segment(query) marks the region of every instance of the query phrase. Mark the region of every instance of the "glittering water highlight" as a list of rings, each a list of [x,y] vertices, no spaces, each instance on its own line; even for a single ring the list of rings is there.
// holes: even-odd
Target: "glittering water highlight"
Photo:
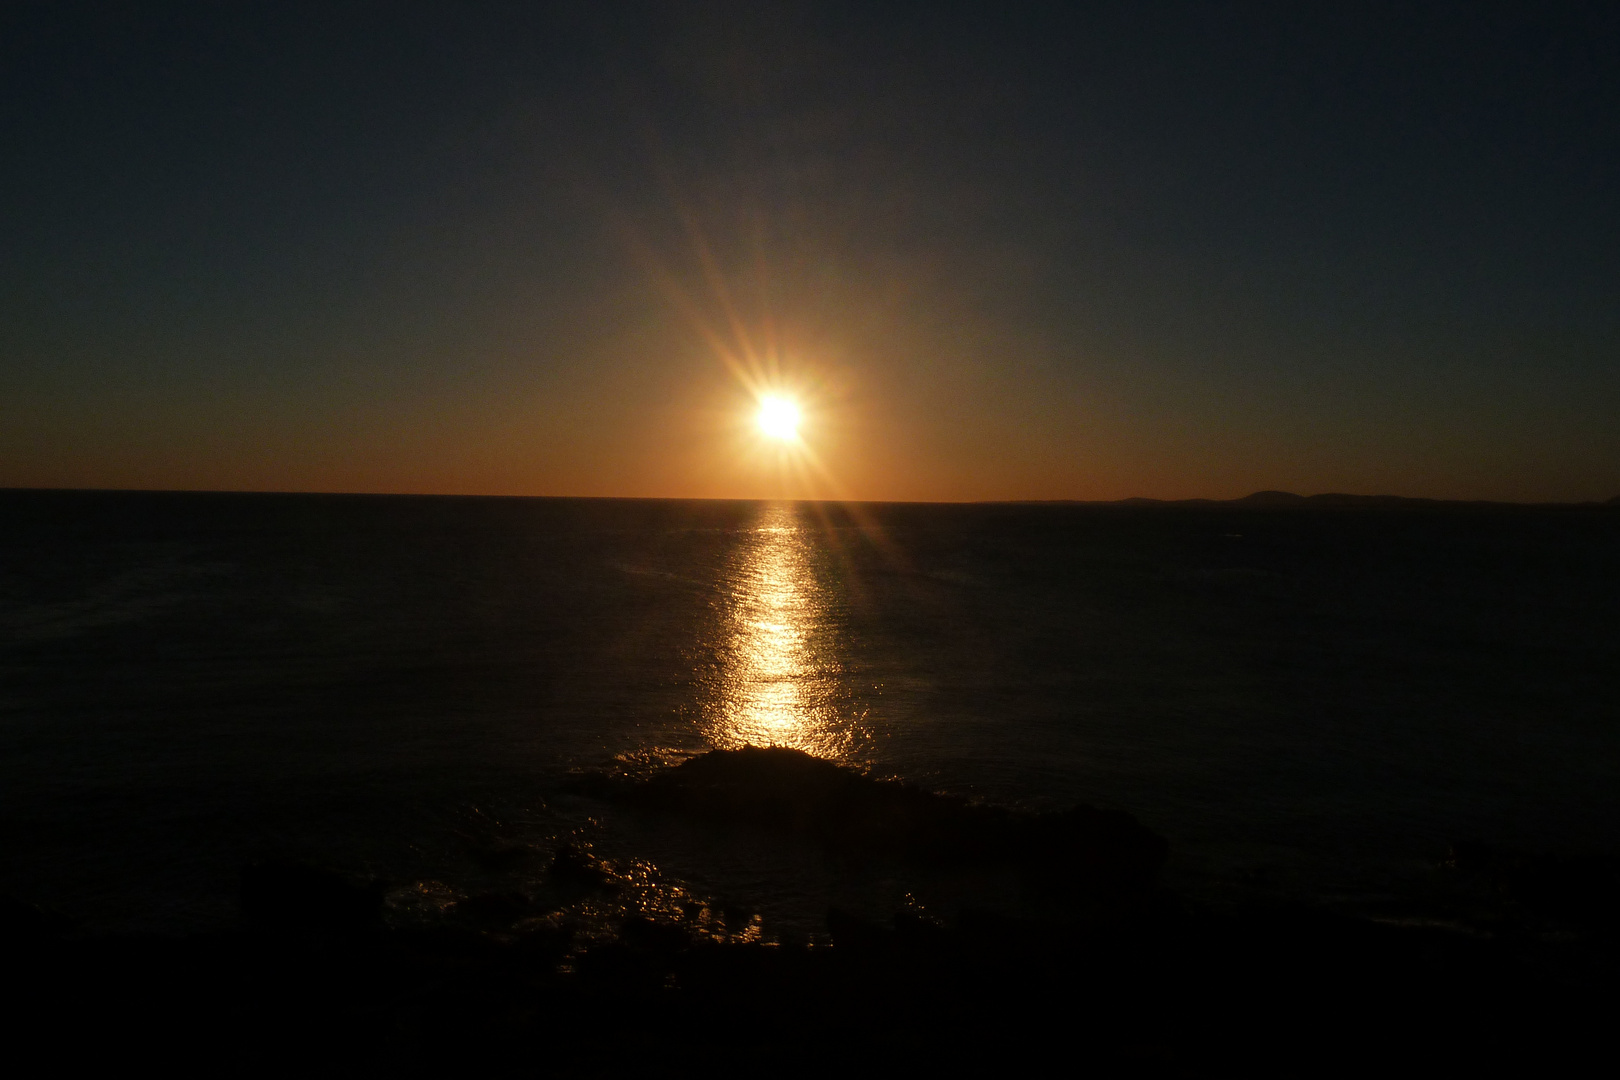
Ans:
[[[836,599],[820,574],[802,510],[791,503],[762,503],[757,517],[733,557],[728,573],[719,669],[709,688],[710,698],[705,708],[706,736],[715,746],[781,745],[840,760],[847,758],[858,733],[859,718],[840,716],[838,700],[844,666],[830,616]]]

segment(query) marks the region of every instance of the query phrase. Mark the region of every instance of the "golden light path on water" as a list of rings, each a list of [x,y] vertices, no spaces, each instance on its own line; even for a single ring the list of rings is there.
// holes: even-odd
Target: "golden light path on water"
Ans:
[[[783,745],[837,760],[847,757],[860,719],[838,716],[837,691],[842,666],[834,650],[833,599],[815,571],[816,544],[797,505],[786,503],[762,504],[758,518],[740,543],[727,573],[729,583],[716,700],[712,701],[707,715],[708,739],[719,747]]]

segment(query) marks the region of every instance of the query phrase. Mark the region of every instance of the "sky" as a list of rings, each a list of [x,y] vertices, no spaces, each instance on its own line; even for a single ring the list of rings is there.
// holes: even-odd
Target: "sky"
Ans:
[[[1231,498],[1262,489],[1538,501],[1608,499],[1620,486],[1620,5],[1456,4],[298,4],[5,4],[0,33],[0,486],[915,500]],[[800,443],[770,443],[751,422],[763,392],[794,396],[803,410]]]

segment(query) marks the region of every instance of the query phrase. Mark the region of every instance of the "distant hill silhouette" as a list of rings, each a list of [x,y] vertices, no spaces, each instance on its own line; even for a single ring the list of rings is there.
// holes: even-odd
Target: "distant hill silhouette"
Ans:
[[[1298,508],[1329,507],[1352,508],[1407,507],[1448,507],[1599,506],[1620,508],[1620,494],[1603,502],[1530,504],[1487,500],[1453,500],[1386,495],[1361,495],[1342,493],[1324,493],[1307,496],[1281,490],[1262,490],[1237,499],[1223,500],[1200,498],[1169,500],[1141,497],[1133,497],[1112,501],[1111,505],[1125,506]]]
[[[1310,496],[1304,501],[1317,505],[1370,506],[1391,505],[1439,505],[1451,501],[1425,498],[1416,498],[1388,495],[1375,495],[1369,496],[1335,493],[1327,493]],[[1479,503],[1479,499],[1464,502]]]
[[[1338,493],[1328,493],[1305,496],[1290,492],[1275,490],[1262,490],[1240,498],[1228,500],[1215,500],[1204,498],[1170,500],[1136,497],[1117,500],[1116,505],[1147,506],[1216,506],[1283,507],[1341,506],[1351,507],[1453,505],[1481,505],[1478,501],[1464,502],[1386,495],[1358,495]]]
[[[1259,505],[1291,505],[1306,502],[1305,496],[1283,491],[1263,490],[1237,500],[1230,500],[1239,503]]]

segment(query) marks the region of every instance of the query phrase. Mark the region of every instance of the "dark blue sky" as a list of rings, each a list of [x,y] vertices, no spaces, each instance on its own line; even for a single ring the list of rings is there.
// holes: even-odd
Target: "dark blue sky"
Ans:
[[[1598,499],[1620,492],[1620,7],[1609,5],[839,5],[8,5],[0,29],[0,484],[657,495],[843,494],[871,498],[1222,497],[1265,487],[1515,499]],[[735,369],[803,399],[808,480],[749,441],[750,390]]]

